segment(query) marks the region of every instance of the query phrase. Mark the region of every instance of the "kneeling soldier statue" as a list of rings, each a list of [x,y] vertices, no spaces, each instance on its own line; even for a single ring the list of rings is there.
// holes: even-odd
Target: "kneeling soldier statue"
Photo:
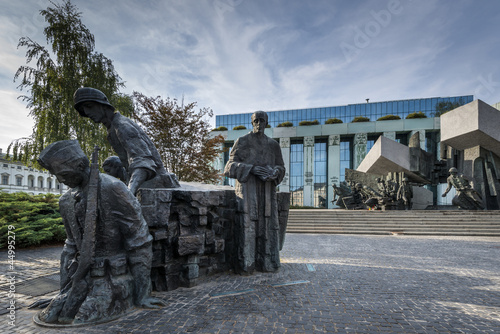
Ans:
[[[97,323],[118,318],[135,306],[151,308],[158,308],[163,302],[150,296],[151,289],[150,276],[152,253],[151,243],[152,239],[137,200],[124,183],[116,178],[108,175],[99,173],[97,161],[97,147],[94,153],[91,167],[77,140],[66,140],[53,143],[42,151],[38,160],[41,165],[55,175],[60,182],[72,188],[60,198],[60,210],[67,235],[61,258],[60,281],[60,292],[43,311],[35,317],[35,321],[42,325],[76,325]]]

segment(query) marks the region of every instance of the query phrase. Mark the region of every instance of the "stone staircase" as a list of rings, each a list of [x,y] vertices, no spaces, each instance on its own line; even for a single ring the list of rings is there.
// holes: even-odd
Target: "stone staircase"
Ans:
[[[307,210],[291,209],[289,213],[287,228],[287,233],[347,234],[412,235],[461,236],[495,236],[500,237],[500,211],[476,211],[454,210],[421,210],[399,211],[338,210],[316,209]]]

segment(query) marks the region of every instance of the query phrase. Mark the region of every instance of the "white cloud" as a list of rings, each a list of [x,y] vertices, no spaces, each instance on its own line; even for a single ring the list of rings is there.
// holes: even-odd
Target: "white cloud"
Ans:
[[[99,0],[72,0],[82,13],[82,20],[96,37],[96,50],[113,60],[116,69],[126,83],[125,94],[136,90],[148,95],[197,101],[200,107],[210,107],[218,114],[345,104],[363,102],[367,97],[372,101],[423,97],[474,94],[491,104],[500,100],[500,65],[496,59],[500,43],[500,4],[489,2],[479,5],[466,1],[413,1],[405,0],[338,2],[325,1],[305,2],[301,1],[193,0],[167,2],[158,0],[144,2],[125,0],[118,3]],[[2,0],[7,9],[0,23],[1,62],[0,67],[0,88],[13,96],[19,95],[12,80],[15,71],[24,61],[22,52],[12,47],[20,36],[29,35],[43,43],[42,29],[45,24],[37,12],[48,5],[48,0],[29,0],[13,3]],[[21,117],[20,128],[25,122],[27,111],[15,101],[4,106],[1,117]],[[340,47],[342,43],[354,45],[360,53],[348,62]],[[355,46],[356,35],[360,30],[370,38],[364,47]],[[387,23],[374,17],[390,10],[392,4],[398,5]]]
[[[20,94],[14,91],[10,91],[0,90],[0,103],[1,119],[2,119],[0,127],[0,147],[5,152],[10,143],[15,139],[31,136],[34,123],[32,119],[28,117],[28,113],[23,102],[17,99]]]

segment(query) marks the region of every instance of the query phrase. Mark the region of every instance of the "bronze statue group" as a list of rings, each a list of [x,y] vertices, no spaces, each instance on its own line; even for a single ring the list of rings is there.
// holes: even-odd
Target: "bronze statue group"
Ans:
[[[60,291],[56,297],[34,303],[33,307],[45,308],[34,317],[35,322],[44,326],[61,327],[94,324],[112,320],[124,315],[135,307],[154,308],[165,306],[162,300],[151,297],[151,285],[152,239],[139,202],[135,196],[140,188],[176,188],[181,187],[175,175],[167,172],[154,145],[142,129],[133,121],[117,112],[102,92],[93,88],[85,87],[77,90],[74,95],[74,108],[80,115],[106,127],[108,134],[107,139],[117,155],[106,158],[102,167],[106,174],[99,172],[96,146],[91,163],[76,140],[65,140],[52,143],[43,150],[38,159],[39,163],[70,189],[60,199],[60,210],[67,236],[61,256],[60,281]],[[250,275],[254,270],[272,272],[280,268],[279,251],[279,225],[276,188],[286,174],[279,144],[264,134],[267,123],[267,113],[257,111],[252,117],[253,131],[237,140],[225,169],[225,176],[237,179],[235,192],[238,199],[239,214],[234,223],[239,226],[238,247],[238,272]]]

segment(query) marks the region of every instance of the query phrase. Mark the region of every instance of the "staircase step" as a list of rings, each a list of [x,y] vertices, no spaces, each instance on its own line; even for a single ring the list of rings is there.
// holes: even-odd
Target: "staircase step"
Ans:
[[[287,233],[314,233],[337,234],[370,234],[389,235],[393,234],[414,235],[444,235],[467,236],[495,236],[500,237],[500,211],[479,211],[445,210],[438,211],[422,210],[399,211],[337,210],[316,209],[312,210],[295,210],[291,209],[289,215]]]

